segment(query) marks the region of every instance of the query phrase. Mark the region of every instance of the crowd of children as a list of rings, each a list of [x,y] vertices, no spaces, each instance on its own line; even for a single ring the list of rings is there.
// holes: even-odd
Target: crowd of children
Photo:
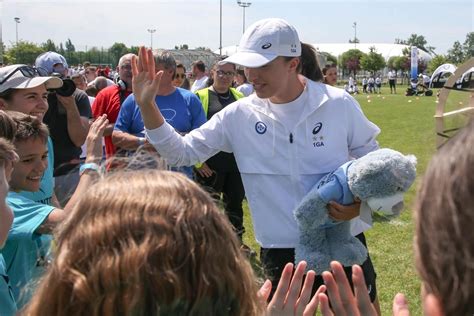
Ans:
[[[259,281],[229,220],[208,193],[181,173],[154,169],[104,171],[102,139],[109,124],[107,114],[98,115],[88,128],[85,159],[78,172],[78,184],[69,200],[62,207],[54,195],[54,147],[43,119],[48,109],[48,90],[60,88],[63,81],[57,77],[39,76],[37,69],[22,65],[0,68],[0,225],[0,315],[84,315],[314,315],[320,305],[322,315],[379,315],[375,271],[369,256],[362,266],[344,267],[333,261],[332,272],[306,271],[306,262],[294,263],[294,251],[298,234],[292,211],[294,207],[319,179],[343,163],[377,149],[380,129],[366,118],[357,102],[350,94],[358,93],[356,80],[350,78],[348,85],[352,91],[335,88],[333,69],[320,70],[312,48],[300,41],[295,28],[282,19],[266,19],[254,23],[243,35],[238,52],[213,66],[215,84],[208,88],[224,101],[233,90],[229,89],[237,64],[245,67],[245,74],[255,92],[222,108],[214,108],[206,123],[184,135],[166,121],[156,97],[165,77],[171,84],[174,74],[156,66],[152,51],[141,46],[138,56],[132,55],[128,65],[133,75],[133,96],[143,121],[146,145],[155,149],[168,164],[179,167],[202,163],[219,152],[233,153],[251,210],[256,238],[261,247],[260,258],[271,280]],[[425,311],[431,315],[468,315],[474,313],[473,223],[474,163],[474,121],[438,151],[429,167],[417,197],[415,247],[417,268],[423,282]],[[331,202],[327,211],[336,220],[351,220],[355,227],[365,221],[358,217],[361,204],[343,205]],[[313,146],[306,134],[308,126],[316,134],[323,130],[326,146]],[[381,78],[367,78],[365,93],[380,93]],[[394,315],[406,315],[407,307],[403,295],[394,299]],[[366,225],[354,234],[362,240]],[[322,83],[324,73],[327,84]]]

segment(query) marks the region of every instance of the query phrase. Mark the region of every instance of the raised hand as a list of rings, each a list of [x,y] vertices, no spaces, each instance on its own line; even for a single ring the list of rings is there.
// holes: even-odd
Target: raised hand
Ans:
[[[98,163],[101,161],[103,153],[102,140],[103,134],[108,123],[107,115],[103,114],[105,115],[100,116],[91,124],[86,140],[87,149],[86,158],[87,163],[91,162]]]
[[[272,299],[267,307],[267,315],[276,315],[280,316],[293,315],[311,316],[315,314],[318,306],[318,294],[325,291],[325,286],[321,286],[311,299],[312,288],[315,278],[315,272],[311,270],[307,273],[303,284],[303,278],[307,263],[301,260],[298,264],[293,275],[293,264],[288,262],[282,273],[281,278],[276,291]],[[268,279],[262,287],[259,292],[262,299],[267,300],[271,291],[271,283]]]
[[[362,269],[360,266],[353,266],[352,273],[352,278],[354,285],[354,294],[352,291],[343,267],[339,262],[333,261],[331,264],[332,273],[327,271],[323,272],[322,274],[327,290],[328,297],[325,293],[319,293],[319,299],[321,306],[321,312],[323,316],[344,315],[350,315],[377,316],[377,312],[371,302],[370,299],[365,282]],[[329,298],[331,303],[331,308],[329,305]]]
[[[137,104],[141,106],[155,106],[155,98],[158,92],[159,87],[163,71],[155,72],[155,61],[153,55],[152,50],[144,47],[140,47],[138,60],[134,55],[132,58],[132,71],[133,77],[132,81],[133,91]]]

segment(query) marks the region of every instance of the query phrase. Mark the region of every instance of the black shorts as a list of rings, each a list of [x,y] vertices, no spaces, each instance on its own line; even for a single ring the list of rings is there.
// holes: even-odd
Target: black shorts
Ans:
[[[389,79],[389,86],[391,87],[395,87],[395,79]]]
[[[294,248],[261,248],[260,257],[263,266],[267,277],[272,281],[272,296],[276,289],[283,269],[288,262],[294,263],[295,259],[295,252]],[[377,296],[376,279],[376,274],[369,254],[366,261],[361,265],[371,301],[373,302]],[[317,275],[313,287],[313,295],[320,286],[324,284],[324,282],[321,275]],[[346,274],[352,287],[352,267],[344,267]],[[365,237],[363,233],[362,233],[354,237],[358,238],[367,248]]]

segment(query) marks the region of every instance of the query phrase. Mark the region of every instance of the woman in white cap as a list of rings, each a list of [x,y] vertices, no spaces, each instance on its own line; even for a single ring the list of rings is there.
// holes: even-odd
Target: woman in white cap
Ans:
[[[342,90],[310,80],[299,73],[308,73],[302,66],[307,57],[294,27],[282,19],[271,18],[256,22],[246,30],[239,44],[239,51],[223,61],[244,66],[248,78],[255,88],[255,94],[238,100],[215,115],[204,125],[184,136],[179,135],[164,119],[154,101],[154,96],[159,86],[161,73],[155,73],[151,50],[140,49],[139,60],[133,62],[134,94],[141,111],[149,141],[171,165],[189,165],[204,161],[219,151],[233,152],[241,174],[252,215],[256,239],[261,246],[261,261],[275,280],[285,263],[294,261],[294,248],[298,242],[298,228],[292,212],[304,196],[323,176],[354,157],[359,157],[379,147],[375,139],[380,130],[364,116],[358,103],[349,95]],[[344,206],[331,202],[329,208],[331,216],[338,220],[352,220],[352,234],[359,235],[371,226],[359,219],[359,205]],[[371,293],[372,302],[376,300],[375,275],[370,258],[362,265]],[[348,276],[352,270],[348,267]]]

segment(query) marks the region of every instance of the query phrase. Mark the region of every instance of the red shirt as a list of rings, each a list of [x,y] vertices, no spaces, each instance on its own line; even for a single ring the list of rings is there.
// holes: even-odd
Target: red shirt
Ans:
[[[121,90],[119,86],[114,85],[106,88],[100,91],[96,97],[94,102],[92,106],[92,110],[94,118],[106,113],[109,123],[115,123],[117,119],[121,107],[120,100],[120,95]],[[109,159],[115,154],[116,150],[115,146],[113,144],[111,136],[105,136],[106,158]],[[125,100],[127,96],[131,94],[131,91],[123,91],[123,100]]]

